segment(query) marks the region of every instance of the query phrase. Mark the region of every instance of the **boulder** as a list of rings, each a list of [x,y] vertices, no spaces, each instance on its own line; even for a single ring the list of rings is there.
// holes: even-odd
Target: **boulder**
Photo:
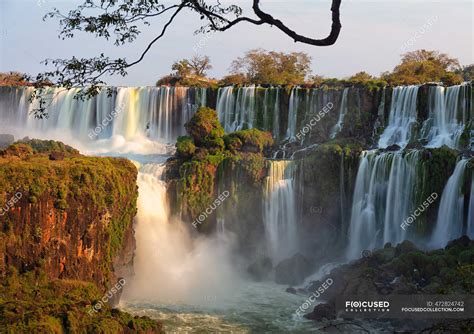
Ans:
[[[334,305],[330,303],[323,303],[315,306],[313,311],[312,312],[305,315],[304,314],[304,318],[311,320],[320,320],[324,318],[331,320],[336,318],[336,311]]]
[[[285,291],[288,293],[292,294],[296,294],[297,292],[297,290],[296,289],[292,287],[288,287]]]
[[[298,285],[303,283],[304,279],[314,271],[313,262],[302,254],[298,253],[292,257],[284,260],[277,265],[275,269],[275,277],[276,283],[281,284]]]
[[[273,268],[271,260],[267,257],[260,259],[255,262],[248,267],[247,271],[253,279],[257,281],[261,281],[267,279],[269,276]]]

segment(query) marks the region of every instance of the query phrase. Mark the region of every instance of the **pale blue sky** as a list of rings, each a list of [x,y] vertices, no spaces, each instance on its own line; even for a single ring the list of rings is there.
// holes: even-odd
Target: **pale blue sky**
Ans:
[[[437,49],[459,59],[462,64],[474,63],[473,36],[473,2],[457,0],[430,1],[420,0],[343,0],[341,14],[343,29],[336,45],[322,48],[293,43],[290,39],[274,28],[241,24],[227,32],[214,34],[204,42],[197,52],[210,56],[214,67],[209,74],[216,77],[226,75],[230,62],[250,49],[261,47],[269,50],[306,52],[313,57],[313,73],[326,76],[342,78],[363,70],[375,75],[393,68],[398,62],[407,42],[412,39],[406,50],[424,49]],[[112,57],[126,57],[130,60],[135,59],[160,26],[154,23],[135,43],[118,48],[106,41],[82,34],[71,40],[62,41],[57,38],[58,24],[54,20],[42,21],[43,15],[54,7],[65,10],[73,8],[79,1],[73,0],[0,0],[0,71],[14,70],[32,74],[45,69],[40,60],[47,58],[78,56],[88,57],[103,52]],[[203,36],[192,34],[201,24],[195,14],[185,14],[175,22],[166,35],[148,54],[144,61],[130,70],[127,78],[117,77],[108,80],[109,84],[134,86],[143,85],[153,85],[158,78],[170,72],[170,67],[174,60],[193,56],[194,48]],[[314,37],[326,37],[330,26],[330,0],[262,0],[263,8],[298,31]],[[251,0],[222,0],[229,3],[237,3],[246,9]]]

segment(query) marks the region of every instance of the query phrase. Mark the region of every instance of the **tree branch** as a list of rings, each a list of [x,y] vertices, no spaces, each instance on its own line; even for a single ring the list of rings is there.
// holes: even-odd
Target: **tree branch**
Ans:
[[[300,42],[311,45],[318,46],[329,46],[334,44],[337,40],[342,26],[340,22],[340,10],[341,0],[333,0],[331,8],[332,14],[332,22],[331,31],[327,38],[321,39],[314,39],[303,36],[298,34],[294,31],[290,29],[279,20],[274,18],[270,15],[264,12],[260,8],[260,0],[253,0],[253,9],[255,13],[261,20],[270,25],[274,25],[283,32],[290,37],[296,42]]]

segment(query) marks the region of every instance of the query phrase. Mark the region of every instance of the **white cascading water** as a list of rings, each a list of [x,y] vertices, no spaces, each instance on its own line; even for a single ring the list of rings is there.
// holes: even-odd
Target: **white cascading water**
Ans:
[[[380,247],[387,242],[398,243],[406,238],[406,231],[400,227],[403,220],[409,217],[413,206],[413,195],[415,191],[415,181],[417,164],[419,160],[419,151],[411,151],[405,154],[398,152],[390,152],[378,154],[377,152],[363,152],[356,180],[349,231],[349,244],[347,250],[347,259],[353,259],[361,257],[362,251]]]
[[[226,132],[231,132],[249,128],[253,128],[255,120],[256,96],[257,87],[254,86],[235,88],[231,86],[229,87],[220,88],[218,92],[217,103],[217,111],[220,121]]]
[[[425,136],[428,142],[427,147],[440,147],[444,145],[453,148],[460,149],[459,141],[465,127],[467,116],[467,101],[464,97],[469,87],[465,84],[446,88],[441,86],[430,87],[429,94],[429,117],[424,123],[421,137]]]
[[[45,93],[51,100],[47,110],[48,118],[39,120],[34,118],[30,113],[37,106],[28,102],[34,88],[15,88],[1,89],[0,94],[2,102],[0,113],[1,123],[0,130],[13,134],[17,137],[26,136],[35,136],[39,138],[60,139],[76,144],[80,146],[89,141],[102,143],[105,139],[104,150],[111,139],[118,146],[123,145],[128,146],[129,150],[141,150],[137,146],[147,146],[151,151],[157,148],[154,141],[165,143],[174,143],[178,136],[185,134],[184,124],[190,119],[199,106],[205,103],[205,93],[197,92],[195,88],[175,87],[141,87],[137,88],[119,87],[113,89],[112,96],[108,96],[106,89],[102,90],[97,96],[89,100],[83,101],[73,98],[80,89],[47,88]]]
[[[293,255],[297,249],[296,207],[295,199],[294,170],[294,162],[290,161],[269,161],[270,166],[268,175],[266,181],[266,187],[263,212],[267,251],[269,256],[274,264],[284,259]]]
[[[185,303],[189,305],[198,305],[205,304],[209,296],[221,299],[229,295],[240,281],[239,275],[232,258],[231,248],[232,243],[230,239],[223,241],[216,238],[196,237],[191,234],[189,226],[184,226],[184,222],[170,219],[165,182],[161,179],[165,166],[166,157],[164,155],[161,160],[154,163],[149,163],[139,166],[138,184],[139,190],[137,222],[135,229],[136,247],[134,263],[135,275],[127,286],[125,297],[128,301],[136,300],[159,303]],[[219,270],[209,270],[209,268],[219,268]]]
[[[300,95],[301,88],[297,87],[294,87],[291,92],[289,100],[288,123],[286,134],[286,138],[290,140],[290,141],[294,141],[295,139],[297,128],[297,115],[300,103],[302,103]]]
[[[393,89],[391,105],[388,124],[384,131],[380,137],[378,145],[382,148],[385,148],[391,145],[396,144],[402,148],[404,148],[409,142],[413,135],[414,127],[417,120],[417,98],[419,86],[405,86],[401,87],[397,87]]]
[[[333,139],[339,134],[342,129],[344,122],[345,115],[347,114],[348,108],[348,98],[349,88],[345,88],[343,91],[340,108],[339,112],[339,116],[337,124],[333,127],[331,131],[330,138]]]
[[[460,237],[463,233],[464,207],[464,197],[461,192],[462,183],[466,174],[465,171],[469,161],[468,159],[462,159],[457,163],[454,171],[447,183],[443,191],[441,198],[436,226],[433,232],[430,244],[430,247],[435,248],[444,248],[449,241]]]

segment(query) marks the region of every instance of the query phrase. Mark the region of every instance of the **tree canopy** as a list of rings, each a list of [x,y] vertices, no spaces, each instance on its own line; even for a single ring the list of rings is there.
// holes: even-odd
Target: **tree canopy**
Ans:
[[[232,62],[231,69],[234,75],[246,76],[248,82],[255,84],[268,84],[287,85],[304,83],[311,70],[311,57],[302,52],[285,53],[283,52],[267,51],[260,49],[255,49],[247,52],[244,57],[240,57]]]
[[[383,73],[382,78],[392,84],[419,84],[429,82],[443,82],[448,85],[456,84],[462,82],[463,78],[454,72],[460,69],[459,61],[458,60],[438,51],[418,50],[403,54],[400,64],[395,67],[392,73]]]

